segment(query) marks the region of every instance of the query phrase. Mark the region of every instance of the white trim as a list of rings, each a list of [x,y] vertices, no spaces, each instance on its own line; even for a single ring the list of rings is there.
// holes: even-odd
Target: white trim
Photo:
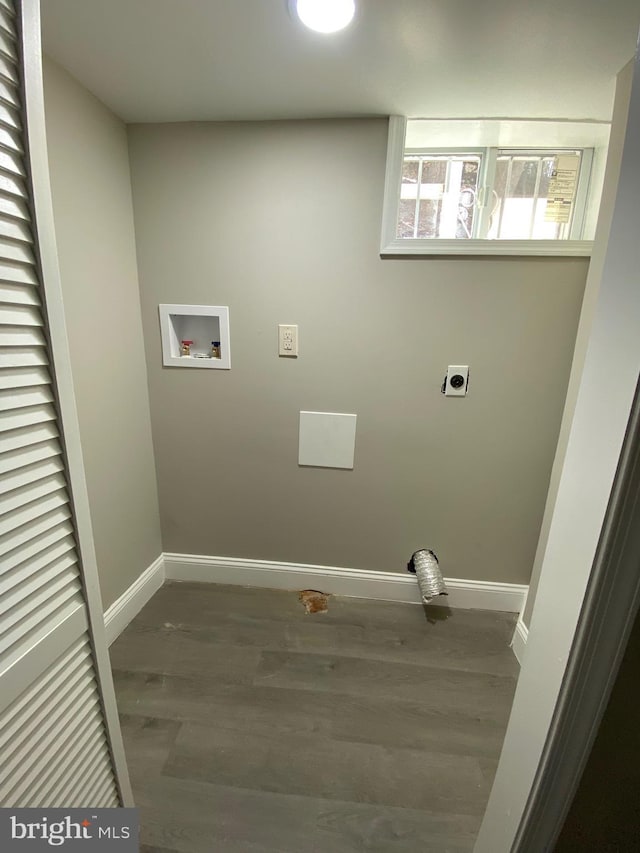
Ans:
[[[164,553],[165,578],[169,580],[231,584],[289,590],[316,588],[330,594],[420,604],[420,597],[415,576],[408,573],[382,572],[348,568],[197,555]],[[527,591],[527,585],[456,579],[445,579],[450,594],[438,602],[455,608],[521,612]]]
[[[401,239],[397,238],[391,241],[381,247],[380,256],[385,257],[412,256],[464,255],[469,256],[535,256],[548,257],[553,256],[590,257],[593,249],[593,241],[585,240],[507,240],[473,239],[460,240],[450,239],[431,239],[423,238]]]
[[[163,584],[165,576],[163,555],[161,554],[125,591],[104,613],[105,631],[108,645],[112,644],[153,595]]]
[[[511,643],[511,647],[520,665],[523,665],[524,654],[528,638],[528,629],[520,617],[518,620]]]
[[[420,604],[421,600],[414,575],[397,573],[268,561],[169,553],[162,553],[103,614],[108,645],[112,644],[166,580],[227,584],[286,590],[317,588],[331,594],[371,599]],[[440,604],[456,608],[521,612],[528,588],[524,585],[470,580],[446,579],[449,595],[439,600]]]
[[[407,121],[406,117],[391,115],[389,119],[383,207],[380,254],[384,255],[396,240],[396,235],[402,174],[402,162],[405,143]]]

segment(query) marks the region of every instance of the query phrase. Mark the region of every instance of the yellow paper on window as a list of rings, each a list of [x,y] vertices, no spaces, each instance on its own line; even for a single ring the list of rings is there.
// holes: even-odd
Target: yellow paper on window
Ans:
[[[558,155],[549,186],[545,216],[545,222],[567,223],[570,221],[572,207],[576,191],[580,165],[580,156],[573,154]]]

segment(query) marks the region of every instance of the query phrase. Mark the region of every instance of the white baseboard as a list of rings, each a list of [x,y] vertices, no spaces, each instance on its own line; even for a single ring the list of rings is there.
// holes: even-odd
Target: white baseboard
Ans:
[[[317,589],[330,594],[420,604],[420,597],[415,576],[408,574],[268,561],[169,553],[164,553],[165,576],[167,580],[219,583],[289,590]],[[448,578],[446,582],[449,595],[438,600],[439,604],[455,608],[521,612],[528,587],[524,585]]]
[[[164,582],[165,577],[164,568],[164,555],[161,554],[105,612],[104,616],[107,641],[109,645],[116,639]]]
[[[408,574],[256,560],[181,554],[164,553],[159,556],[107,610],[104,615],[107,640],[109,645],[114,641],[166,580],[205,582],[290,590],[312,588],[336,595],[420,604],[420,597],[415,575]],[[524,585],[446,578],[449,595],[437,600],[438,604],[455,608],[521,612],[528,588]],[[521,663],[528,632],[526,627],[519,619],[511,645],[517,658]]]
[[[520,665],[522,665],[528,637],[528,629],[520,617],[517,622],[511,644],[514,653]]]

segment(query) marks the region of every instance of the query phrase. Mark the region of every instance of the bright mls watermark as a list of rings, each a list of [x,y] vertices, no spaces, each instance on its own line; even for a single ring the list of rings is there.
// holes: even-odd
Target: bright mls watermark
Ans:
[[[138,853],[139,848],[138,835],[139,829],[138,810],[131,808],[107,809],[5,809],[0,809],[0,852],[5,853],[36,853],[53,850],[72,851],[76,853],[90,853],[95,850],[99,853]]]

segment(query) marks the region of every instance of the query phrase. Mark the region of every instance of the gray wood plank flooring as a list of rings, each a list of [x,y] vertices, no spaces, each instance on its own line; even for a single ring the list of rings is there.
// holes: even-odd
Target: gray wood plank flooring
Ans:
[[[519,670],[509,646],[516,618],[510,614],[468,611],[331,597],[327,614],[306,615],[295,593],[230,586],[185,583],[164,585],[110,649],[133,790],[141,813],[141,853],[353,853],[372,850],[381,853],[468,853],[472,849],[493,780]]]

